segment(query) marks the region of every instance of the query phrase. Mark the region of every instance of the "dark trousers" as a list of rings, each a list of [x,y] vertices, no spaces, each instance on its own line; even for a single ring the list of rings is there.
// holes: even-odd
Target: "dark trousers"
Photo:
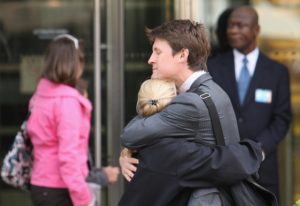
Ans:
[[[50,188],[31,185],[31,198],[34,206],[73,206],[69,193],[67,189],[57,188]]]

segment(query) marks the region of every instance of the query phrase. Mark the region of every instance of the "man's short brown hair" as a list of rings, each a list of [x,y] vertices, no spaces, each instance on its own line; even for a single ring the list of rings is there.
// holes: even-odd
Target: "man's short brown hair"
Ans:
[[[207,71],[207,67],[206,65],[207,59],[209,55],[210,49],[210,45],[206,31],[204,25],[190,20],[173,20],[164,23],[161,25],[153,29],[146,28],[146,33],[149,40],[152,44],[156,38],[166,40],[171,47],[173,51],[173,55],[174,55],[183,49],[189,49],[188,64],[190,69],[195,71],[199,70],[203,70]]]

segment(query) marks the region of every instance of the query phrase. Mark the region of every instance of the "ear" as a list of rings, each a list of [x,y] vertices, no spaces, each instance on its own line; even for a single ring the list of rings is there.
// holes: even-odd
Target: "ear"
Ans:
[[[260,32],[260,25],[257,25],[255,28],[256,37]]]
[[[179,52],[179,61],[182,62],[187,62],[188,61],[189,51],[189,50],[185,48],[183,49]]]

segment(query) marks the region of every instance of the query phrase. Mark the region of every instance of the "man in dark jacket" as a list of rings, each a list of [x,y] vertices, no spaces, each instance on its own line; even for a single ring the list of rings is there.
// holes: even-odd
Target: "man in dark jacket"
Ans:
[[[282,65],[267,57],[257,48],[256,39],[260,30],[257,13],[251,6],[242,6],[235,9],[231,14],[228,21],[227,36],[229,43],[233,50],[221,54],[213,58],[208,61],[208,69],[214,80],[217,83],[226,91],[230,98],[234,108],[238,121],[238,125],[241,139],[252,139],[261,143],[266,157],[259,171],[259,182],[279,197],[278,167],[277,148],[280,141],[284,138],[288,131],[291,119],[291,109],[289,79],[288,69]]]

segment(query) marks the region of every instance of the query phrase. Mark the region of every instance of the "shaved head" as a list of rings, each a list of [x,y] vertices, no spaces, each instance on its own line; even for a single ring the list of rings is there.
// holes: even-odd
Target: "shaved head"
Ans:
[[[250,53],[252,51],[256,48],[256,39],[260,31],[260,27],[258,23],[258,15],[256,11],[253,7],[249,6],[242,6],[235,8],[230,15],[229,20],[228,18],[227,35],[228,41],[230,46],[240,51],[241,53],[246,54]]]
[[[236,15],[243,16],[247,16],[247,17],[251,22],[252,23],[256,25],[260,24],[258,22],[259,20],[258,15],[256,11],[253,7],[244,5],[244,6],[237,7],[236,10],[235,8],[231,14],[231,16]]]

